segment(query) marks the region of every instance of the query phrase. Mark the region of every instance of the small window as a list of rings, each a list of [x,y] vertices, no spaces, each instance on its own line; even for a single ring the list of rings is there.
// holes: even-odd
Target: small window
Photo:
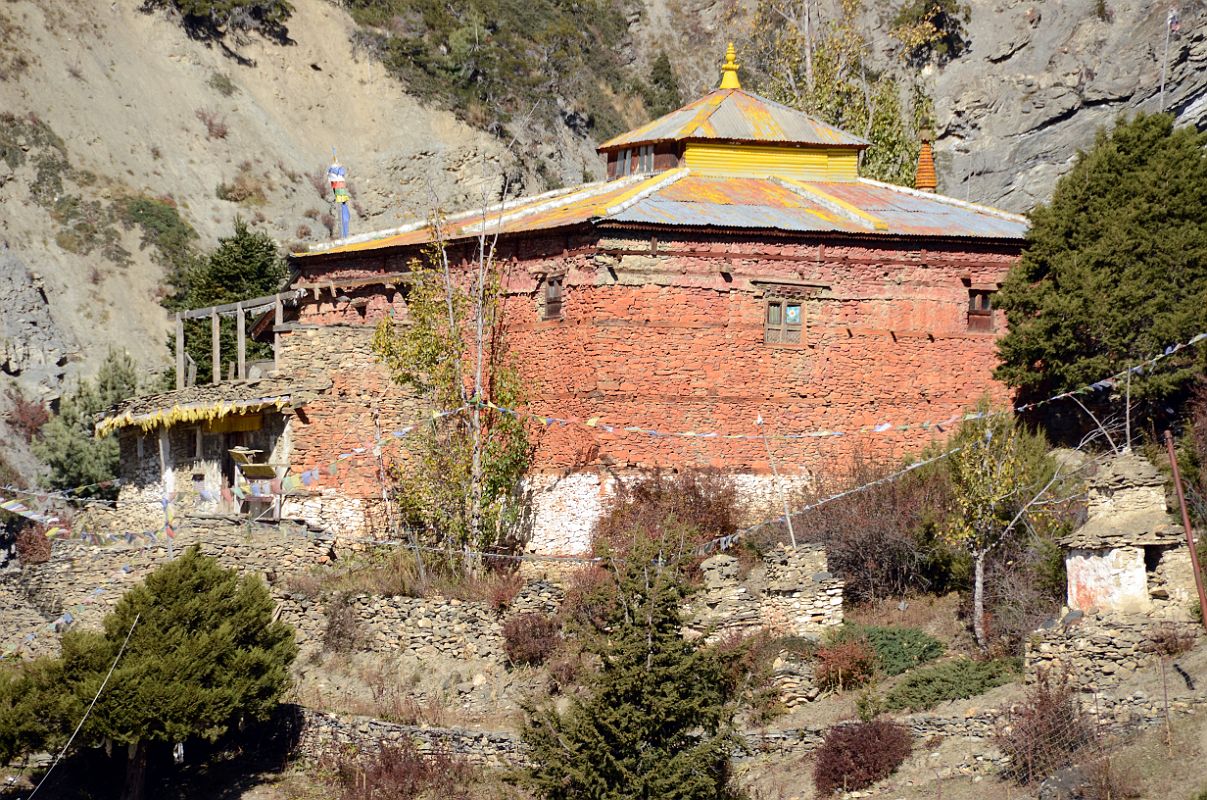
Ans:
[[[546,279],[545,284],[543,311],[543,319],[547,320],[554,319],[560,319],[562,315],[563,283],[563,276],[551,276]]]
[[[800,343],[802,338],[803,316],[802,303],[798,300],[771,300],[767,302],[765,320],[765,343]]]
[[[994,321],[992,303],[993,290],[983,289],[969,289],[969,302],[967,316],[968,330],[975,332],[992,332],[994,328]]]

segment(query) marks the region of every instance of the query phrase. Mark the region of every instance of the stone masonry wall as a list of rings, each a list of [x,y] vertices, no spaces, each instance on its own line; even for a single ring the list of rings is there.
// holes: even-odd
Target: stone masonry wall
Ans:
[[[762,629],[781,636],[818,636],[827,629],[841,625],[843,617],[842,596],[844,583],[828,573],[825,548],[815,545],[801,545],[794,550],[785,545],[771,550],[764,558],[764,571],[761,589],[755,590],[739,580],[737,558],[723,554],[716,555],[701,563],[705,588],[693,601],[689,613],[689,630],[716,637],[731,633],[748,634]]]
[[[281,336],[281,371],[300,381],[330,381],[330,387],[304,406],[291,420],[288,459],[292,474],[316,468],[318,479],[307,496],[286,498],[282,511],[283,516],[298,516],[341,537],[367,536],[384,538],[393,527],[391,506],[384,498],[392,484],[390,468],[407,460],[407,440],[389,435],[426,418],[425,406],[393,382],[371,349],[374,328],[352,311],[358,323],[338,323],[323,327],[300,326]],[[340,460],[341,454],[352,454],[351,458]]]
[[[1124,619],[1106,615],[1082,615],[1075,611],[1068,616],[1069,622],[1033,633],[1025,646],[1025,672],[1030,681],[1042,670],[1067,669],[1070,677],[1087,690],[1098,690],[1118,685],[1137,670],[1157,663],[1159,656],[1153,652],[1152,636],[1159,631],[1157,621],[1141,618]],[[1165,623],[1182,635],[1196,639],[1202,636],[1202,626],[1197,624]]]
[[[499,263],[506,264],[504,318],[510,357],[523,376],[526,406],[533,412],[600,424],[534,425],[535,479],[548,494],[538,494],[533,549],[557,554],[582,553],[591,523],[608,491],[605,473],[637,467],[715,466],[753,477],[771,474],[767,443],[781,475],[806,479],[821,469],[839,468],[853,453],[894,458],[925,446],[932,434],[918,429],[857,437],[781,438],[787,434],[944,419],[960,413],[986,393],[1005,401],[1005,388],[992,380],[996,334],[967,330],[968,287],[994,287],[1017,257],[1017,249],[981,243],[937,244],[827,240],[823,243],[750,236],[694,235],[656,241],[635,236],[618,238],[552,237],[500,243]],[[347,290],[351,302],[339,304],[325,294],[301,308],[296,332],[287,335],[286,349],[302,347],[309,356],[285,358],[321,364],[340,351],[321,344],[312,325],[364,331],[360,343],[327,365],[338,375],[332,397],[307,409],[309,430],[297,432],[295,447],[304,465],[323,461],[305,454],[339,450],[338,442],[371,439],[371,409],[387,379],[366,348],[374,324],[388,313],[406,319],[405,297],[394,287],[379,285]],[[350,256],[304,264],[304,280],[338,279],[402,272],[415,252]],[[765,344],[762,336],[767,296],[800,296],[805,307],[804,333],[800,344]],[[563,275],[562,318],[542,320],[543,280],[547,274]],[[349,473],[345,496],[369,498],[380,483],[369,465]],[[717,431],[750,437],[660,436],[621,430],[628,425],[666,432]]]
[[[70,614],[72,623],[97,628],[106,613],[114,606],[124,591],[141,581],[151,571],[168,560],[169,548],[163,540],[143,546],[119,544],[97,546],[78,539],[53,541],[51,558],[47,563],[23,566],[0,577],[0,606],[18,604],[37,613],[25,615],[0,629],[0,650],[29,656],[57,652],[59,642],[54,627],[65,628],[64,614]],[[190,519],[182,523],[171,548],[178,554],[193,543],[226,566],[267,578],[271,586],[288,573],[301,571],[332,559],[331,543],[305,536],[305,529],[287,525],[275,528],[247,527],[228,521]]]

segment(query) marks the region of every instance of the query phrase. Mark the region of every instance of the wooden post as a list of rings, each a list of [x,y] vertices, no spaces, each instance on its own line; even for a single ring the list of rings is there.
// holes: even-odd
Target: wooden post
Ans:
[[[216,384],[221,381],[221,360],[220,337],[220,315],[215,311],[211,311],[211,336],[212,358],[212,382]]]
[[[185,376],[184,369],[184,327],[182,318],[177,314],[175,320],[175,349],[176,371],[176,390],[184,389]]]
[[[243,307],[240,303],[236,309],[237,329],[237,352],[238,362],[237,375],[240,380],[246,379],[246,350],[245,319]]]
[[[283,323],[283,303],[279,294],[276,298],[274,308],[274,328],[273,341],[274,371],[279,371],[280,367],[280,333],[278,329]]]

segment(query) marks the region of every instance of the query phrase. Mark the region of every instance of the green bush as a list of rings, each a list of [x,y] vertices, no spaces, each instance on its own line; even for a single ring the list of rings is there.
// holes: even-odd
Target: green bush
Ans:
[[[875,653],[877,667],[887,675],[892,676],[898,675],[941,656],[945,651],[944,645],[937,639],[916,628],[889,626],[866,626],[846,624],[835,637],[833,641],[865,640]]]
[[[1017,672],[1017,664],[1011,660],[996,660],[981,662],[963,658],[922,668],[907,676],[887,693],[882,706],[884,710],[891,711],[907,710],[916,712],[928,710],[943,702],[977,696],[1013,680]]]
[[[285,24],[294,9],[289,0],[143,0],[142,10],[148,12],[163,8],[177,13],[180,22],[191,38],[208,41],[224,39],[227,33],[256,31],[280,44],[289,41]]]
[[[354,46],[380,59],[387,70],[405,82],[408,91],[423,98],[441,100],[470,123],[492,131],[514,119],[532,119],[527,122],[580,120],[600,140],[621,131],[624,126],[619,113],[631,82],[621,55],[628,37],[628,14],[642,7],[625,0],[589,0],[574,4],[548,0],[515,3],[508,0],[465,0],[456,4],[431,0],[347,0],[349,12],[362,29],[354,38]],[[553,98],[565,98],[577,108],[560,111]]]

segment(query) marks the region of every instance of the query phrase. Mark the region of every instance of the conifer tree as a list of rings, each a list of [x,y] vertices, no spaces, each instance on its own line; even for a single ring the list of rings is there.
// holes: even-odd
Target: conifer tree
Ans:
[[[98,697],[75,743],[85,745],[118,744],[127,760],[124,800],[142,798],[149,742],[183,743],[194,738],[214,741],[243,720],[264,720],[275,708],[289,681],[288,671],[297,651],[291,627],[272,620],[273,602],[261,579],[224,568],[194,546],[180,557],[163,565],[125,594],[104,621],[103,632],[71,631],[63,636],[61,659],[38,664],[19,675],[0,675],[0,757],[65,741],[94,697]],[[105,677],[116,659],[116,667],[105,685]]]
[[[590,637],[588,648],[600,658],[601,670],[589,686],[590,693],[561,714],[551,708],[532,711],[525,734],[534,766],[527,772],[527,783],[544,800],[579,800],[586,797],[613,800],[720,800],[739,796],[730,783],[730,758],[738,743],[733,724],[738,687],[717,652],[685,640],[680,633],[680,605],[687,590],[682,577],[653,542],[633,547],[623,563],[614,564],[615,593],[598,635]]]
[[[1019,389],[1023,399],[1033,399],[1090,384],[1207,329],[1207,136],[1190,128],[1175,129],[1171,115],[1142,115],[1120,120],[1112,132],[1100,132],[1091,150],[1079,154],[1072,170],[1058,181],[1050,204],[1033,210],[1026,252],[1007,277],[994,302],[1006,312],[1010,329],[998,343],[1001,363],[996,377]],[[1150,412],[1176,400],[1202,369],[1202,348],[1170,358],[1159,371],[1131,376],[1131,400],[1147,400]]]
[[[243,219],[236,218],[232,235],[219,240],[219,245],[187,275],[179,298],[172,306],[177,309],[192,309],[235,302],[278,292],[286,277],[287,270],[274,240],[265,232],[251,229]],[[197,364],[198,379],[205,382],[212,373],[212,352],[210,323],[207,319],[185,322],[185,349]],[[228,361],[236,358],[237,335],[234,319],[223,319],[220,329],[220,345],[223,356]],[[271,346],[248,339],[247,344],[247,360],[271,357]],[[169,338],[169,349],[174,349],[174,338]]]
[[[93,434],[95,416],[111,406],[134,395],[137,388],[135,364],[128,354],[110,351],[94,380],[81,380],[76,390],[61,400],[59,411],[43,427],[34,445],[34,452],[49,465],[48,485],[55,489],[66,489],[113,480],[117,474],[119,451],[116,438],[96,439]],[[98,486],[80,492],[81,496],[109,496],[113,491]]]

